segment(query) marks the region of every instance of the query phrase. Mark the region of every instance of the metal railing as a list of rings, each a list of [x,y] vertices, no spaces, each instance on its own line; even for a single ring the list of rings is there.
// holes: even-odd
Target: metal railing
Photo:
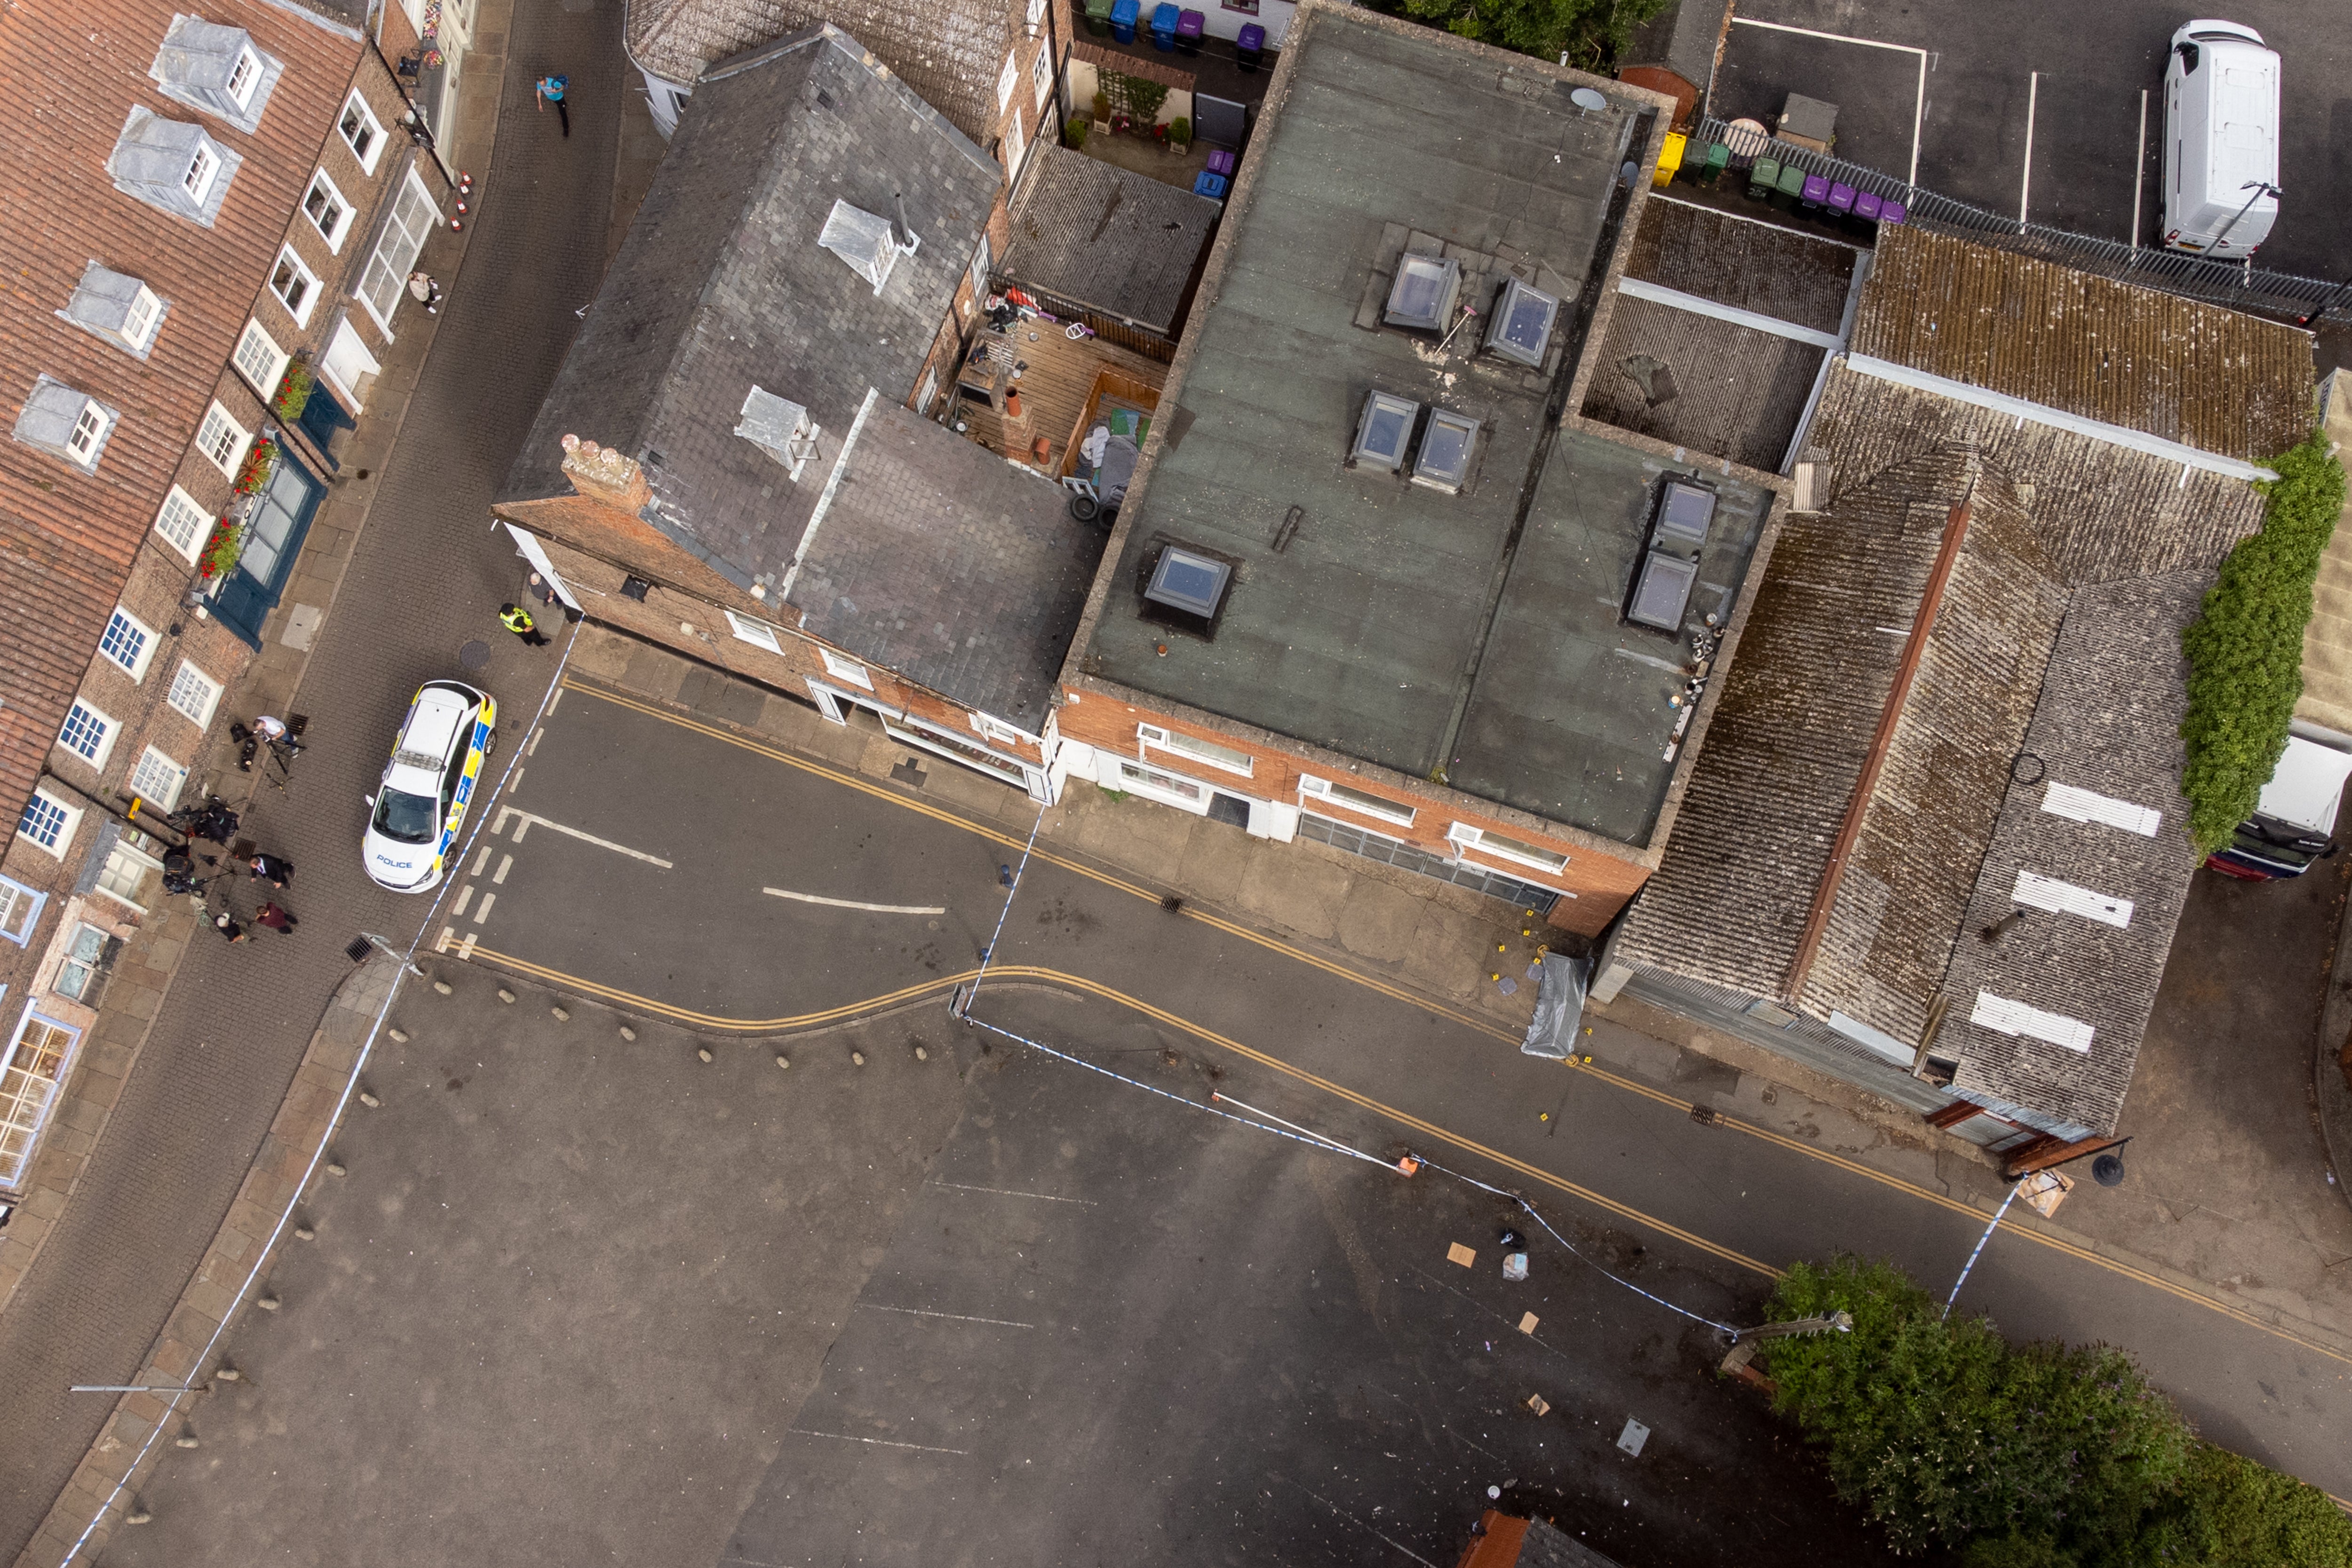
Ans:
[[[2307,325],[2318,321],[2352,324],[2352,284],[2312,279],[2155,247],[2143,247],[2007,218],[1866,167],[1775,138],[1758,147],[1754,131],[1702,116],[1688,132],[1695,147],[1720,141],[1732,150],[1730,167],[1743,177],[1756,157],[1766,154],[1824,178],[1904,205],[1907,222],[2083,270],[2246,311],[2287,319]]]

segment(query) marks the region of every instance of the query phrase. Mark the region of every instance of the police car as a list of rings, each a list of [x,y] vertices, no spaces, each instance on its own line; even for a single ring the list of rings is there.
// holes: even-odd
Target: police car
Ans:
[[[497,711],[494,699],[474,687],[453,680],[433,680],[418,689],[399,731],[377,793],[367,798],[373,811],[362,841],[362,863],[371,879],[392,890],[420,893],[439,884],[494,743]]]

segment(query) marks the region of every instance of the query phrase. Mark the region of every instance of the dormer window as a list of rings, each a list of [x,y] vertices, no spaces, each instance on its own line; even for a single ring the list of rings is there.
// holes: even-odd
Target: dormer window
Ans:
[[[164,96],[222,119],[248,134],[257,131],[270,91],[282,69],[280,63],[258,51],[247,30],[183,15],[173,20],[149,73]]]
[[[89,263],[61,316],[134,355],[144,358],[154,342],[165,308],[163,302],[138,279],[110,270],[94,260]]]
[[[839,256],[851,268],[872,284],[874,292],[878,296],[900,255],[913,254],[919,247],[919,239],[903,226],[836,199],[817,240],[821,247]]]
[[[39,376],[16,421],[13,431],[17,441],[47,450],[87,473],[94,473],[117,415],[83,393],[46,375]]]
[[[812,458],[817,454],[819,428],[811,419],[805,407],[767,392],[754,384],[740,409],[740,421],[733,433],[755,444],[785,468],[793,479],[797,480]]]
[[[1349,461],[1355,466],[1369,467],[1393,473],[1401,465],[1420,411],[1419,403],[1376,390],[1369,395],[1362,412]]]
[[[1513,278],[1498,297],[1484,345],[1494,353],[1533,368],[1541,368],[1560,303],[1553,295]]]
[[[242,158],[209,136],[201,125],[164,119],[142,106],[133,108],[105,166],[118,189],[151,205],[209,227],[214,224]]]
[[[1410,329],[1443,332],[1452,316],[1460,287],[1461,272],[1459,261],[1450,258],[1408,255],[1402,257],[1388,299],[1384,318],[1388,324]]]

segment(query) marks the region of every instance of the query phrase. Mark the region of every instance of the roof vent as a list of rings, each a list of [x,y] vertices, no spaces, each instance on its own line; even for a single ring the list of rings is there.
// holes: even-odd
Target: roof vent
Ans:
[[[754,384],[740,409],[741,419],[733,433],[760,447],[786,468],[793,479],[797,480],[810,459],[816,455],[818,428],[804,407],[767,392]]]
[[[1146,599],[1202,620],[1214,619],[1233,573],[1229,563],[1172,544],[1163,547],[1143,594]]]
[[[1412,474],[1412,482],[1458,494],[1466,478],[1480,422],[1444,409],[1433,409]]]
[[[909,232],[901,242],[891,222],[837,199],[831,210],[819,237],[819,245],[841,258],[851,268],[872,284],[875,293],[879,295],[899,255],[913,254],[920,241]]]
[[[1497,354],[1530,367],[1540,368],[1549,347],[1549,340],[1561,303],[1557,297],[1516,279],[1509,279],[1497,300],[1484,346]]]
[[[1384,320],[1391,325],[1423,331],[1444,331],[1453,314],[1461,282],[1460,262],[1454,258],[1409,254],[1402,258],[1387,301]]]
[[[1352,464],[1373,467],[1392,474],[1401,466],[1422,405],[1413,401],[1375,390],[1369,396],[1361,415],[1349,460]]]

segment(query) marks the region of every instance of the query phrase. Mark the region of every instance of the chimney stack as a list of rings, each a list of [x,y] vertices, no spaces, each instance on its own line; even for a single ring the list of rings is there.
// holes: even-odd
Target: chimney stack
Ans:
[[[619,451],[567,433],[561,440],[565,454],[562,468],[578,493],[635,514],[651,500],[651,491],[638,462]]]

